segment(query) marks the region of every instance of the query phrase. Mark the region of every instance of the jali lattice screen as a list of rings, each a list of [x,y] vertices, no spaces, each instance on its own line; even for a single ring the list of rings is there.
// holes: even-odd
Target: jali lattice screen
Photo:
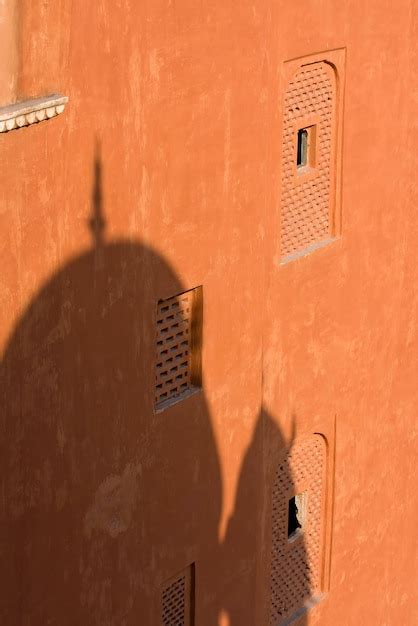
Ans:
[[[279,462],[274,479],[272,498],[272,532],[270,590],[271,595],[270,610],[270,626],[277,626],[304,607],[305,603],[321,591],[322,556],[323,550],[322,542],[326,461],[326,442],[320,435],[312,435],[293,446],[291,452]],[[306,502],[305,521],[301,530],[295,538],[289,538],[288,530],[289,501],[298,494],[305,494]]]
[[[335,126],[336,104],[336,85],[334,71],[330,65],[324,62],[305,64],[295,73],[286,90],[284,100],[283,155],[281,216],[281,255],[282,259],[333,236],[332,227],[332,161],[336,130]],[[315,162],[309,167],[302,169],[297,167],[297,141],[298,131],[307,127],[314,128],[311,150]]]
[[[161,626],[193,626],[193,622],[194,608],[193,604],[194,596],[194,566],[192,565],[187,568],[172,578],[163,585],[161,597]]]
[[[202,289],[199,287],[157,302],[156,333],[156,358],[155,403],[157,409],[161,409],[172,403],[177,401],[201,385],[201,344],[202,322]]]

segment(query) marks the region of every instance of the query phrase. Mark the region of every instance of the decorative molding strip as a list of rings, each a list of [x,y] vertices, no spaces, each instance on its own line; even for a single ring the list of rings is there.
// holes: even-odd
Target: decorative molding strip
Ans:
[[[27,100],[0,108],[0,133],[7,132],[11,130],[16,129],[50,119],[64,111],[65,106],[68,101],[68,97],[56,94],[45,97]]]

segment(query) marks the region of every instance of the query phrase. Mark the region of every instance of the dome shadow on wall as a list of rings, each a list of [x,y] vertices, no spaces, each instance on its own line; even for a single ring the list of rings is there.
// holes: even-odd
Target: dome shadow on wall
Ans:
[[[91,227],[95,246],[60,269],[38,292],[18,322],[2,357],[0,382],[3,413],[1,424],[2,527],[0,540],[1,560],[1,588],[0,617],[3,626],[111,626],[174,626],[177,622],[161,621],[160,589],[165,580],[190,563],[196,563],[196,607],[193,626],[215,626],[221,614],[228,617],[229,626],[253,626],[255,610],[268,599],[268,548],[265,544],[267,520],[261,498],[269,479],[262,461],[267,440],[278,454],[285,442],[273,421],[262,412],[242,466],[234,512],[222,545],[217,539],[222,503],[222,483],[219,458],[204,391],[160,413],[154,413],[155,306],[161,293],[179,293],[184,288],[164,258],[149,247],[129,241],[105,243],[100,158],[96,156]]]

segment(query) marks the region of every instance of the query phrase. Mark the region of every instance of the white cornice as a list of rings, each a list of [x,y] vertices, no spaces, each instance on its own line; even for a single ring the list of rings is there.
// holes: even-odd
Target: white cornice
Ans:
[[[64,111],[65,106],[68,101],[68,97],[56,94],[45,97],[27,100],[3,107],[0,107],[0,133],[7,132],[11,130],[16,129],[50,119]]]

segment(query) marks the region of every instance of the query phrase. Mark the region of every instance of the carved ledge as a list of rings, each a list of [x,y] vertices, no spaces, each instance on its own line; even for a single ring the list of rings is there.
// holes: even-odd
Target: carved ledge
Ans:
[[[0,133],[7,132],[11,130],[16,129],[50,119],[58,115],[64,111],[65,106],[68,101],[68,97],[57,94],[40,98],[32,99],[20,102],[0,108]]]

